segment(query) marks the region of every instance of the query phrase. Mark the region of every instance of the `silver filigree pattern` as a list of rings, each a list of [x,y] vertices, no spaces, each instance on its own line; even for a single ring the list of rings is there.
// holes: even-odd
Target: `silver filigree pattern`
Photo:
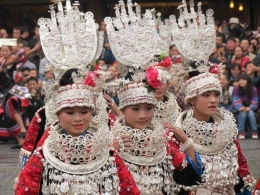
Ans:
[[[158,34],[156,28],[156,22],[153,17],[152,10],[146,10],[146,13],[141,18],[140,12],[140,8],[137,4],[133,5],[137,8],[135,14],[132,8],[133,6],[131,0],[127,0],[128,14],[123,0],[120,0],[118,6],[116,6],[116,17],[112,19],[109,17],[105,18],[105,22],[107,25],[107,30],[109,41],[112,51],[116,58],[119,62],[126,66],[143,67],[147,66],[152,58],[156,51],[156,47],[158,39]]]
[[[108,145],[112,142],[108,127],[105,122],[94,123],[93,120],[85,136],[81,135],[76,137],[73,137],[69,135],[61,134],[61,130],[59,125],[51,126],[50,129],[50,135],[46,140],[43,146],[43,153],[46,160],[49,163],[54,167],[59,170],[71,174],[77,174],[81,175],[90,173],[96,171],[102,167],[107,161],[109,156],[109,149]],[[102,150],[99,149],[102,148]],[[73,164],[73,166],[70,165]]]
[[[188,111],[183,112],[178,118],[176,124],[183,129],[188,136],[193,139],[194,143],[193,144],[195,150],[199,153],[203,163],[204,167],[204,171],[202,175],[202,179],[203,183],[199,184],[200,187],[210,191],[210,193],[217,192],[215,193],[234,195],[234,186],[238,183],[239,179],[237,174],[238,168],[238,152],[235,144],[235,140],[237,135],[237,128],[233,114],[223,109],[218,109],[216,114],[213,116],[214,122],[213,124],[211,123],[202,122],[198,121],[189,114]],[[186,114],[186,117],[183,121],[183,118]]]
[[[200,62],[201,61],[205,61],[207,62],[210,55],[212,51],[215,46],[216,38],[215,26],[213,14],[214,14],[213,10],[209,9],[206,13],[206,18],[201,9],[201,3],[198,3],[198,12],[196,13],[194,9],[194,0],[190,0],[190,12],[188,12],[188,8],[185,0],[183,0],[181,5],[178,8],[180,12],[179,18],[177,23],[174,15],[170,16],[171,30],[174,41],[180,52],[187,59]]]
[[[180,113],[180,109],[176,100],[176,98],[174,95],[174,94],[168,92],[164,95],[167,97],[167,101],[166,102],[160,101],[158,101],[156,106],[154,116],[154,120],[162,124],[165,123],[170,123],[175,124],[177,118]]]
[[[125,160],[132,163],[140,165],[155,165],[161,163],[165,159],[166,153],[166,148],[165,144],[166,140],[164,136],[164,132],[163,128],[159,123],[155,122],[150,126],[146,129],[134,129],[124,125],[124,118],[120,116],[114,124],[112,131],[113,137],[115,138],[119,137],[123,135],[128,135],[132,141],[132,145],[127,152],[123,151],[118,152],[119,156]]]
[[[58,11],[56,14],[53,6],[50,11],[51,14],[51,18],[41,18],[37,21],[40,27],[39,31],[41,39],[41,45],[46,56],[49,61],[55,69],[59,69],[66,70],[72,68],[76,68],[83,69],[96,58],[96,56],[98,53],[98,39],[97,26],[94,20],[94,16],[90,11],[84,14],[80,13],[77,4],[71,6],[71,2],[68,0],[66,2],[66,8],[67,9],[63,10],[62,2],[58,0]]]

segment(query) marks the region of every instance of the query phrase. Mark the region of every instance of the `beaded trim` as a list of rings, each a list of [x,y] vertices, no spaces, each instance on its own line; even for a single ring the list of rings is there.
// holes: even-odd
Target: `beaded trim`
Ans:
[[[43,146],[43,153],[47,162],[57,169],[64,172],[72,174],[77,174],[81,175],[93,172],[99,169],[107,162],[109,155],[109,148],[108,146],[111,142],[111,138],[109,135],[109,131],[108,126],[104,123],[99,123],[98,126],[90,126],[88,133],[84,136],[73,137],[69,135],[60,134],[61,130],[59,125],[53,126],[50,127],[50,135],[46,140]],[[73,166],[69,163],[77,164]],[[102,150],[99,149],[102,148]]]
[[[134,129],[125,125],[124,119],[125,118],[121,117],[116,120],[112,129],[112,133],[114,138],[120,137],[123,135],[128,135],[132,141],[132,147],[130,147],[128,151],[122,151],[118,152],[118,155],[125,160],[132,163],[140,165],[155,165],[161,163],[165,159],[166,155],[166,148],[165,143],[166,139],[164,136],[164,132],[163,128],[160,124],[156,122],[152,122],[151,126],[146,129]]]
[[[155,105],[157,104],[157,100],[155,98],[153,94],[148,92],[147,88],[145,88],[145,84],[143,83],[132,83],[126,85],[121,89],[120,90],[118,94],[119,100],[120,100],[119,109],[122,109],[127,106],[132,105],[136,105],[141,103],[145,103]]]
[[[94,111],[95,109],[95,108],[93,100],[93,93],[89,88],[88,86],[81,84],[71,84],[73,85],[68,85],[60,87],[54,97],[55,98],[54,103],[55,107],[55,113],[59,112],[62,109],[68,107],[80,106],[84,106],[92,108]]]
[[[183,88],[184,88],[185,100],[186,102],[190,99],[207,91],[217,91],[221,93],[222,95],[222,88],[220,84],[220,82],[217,75],[209,73],[202,73],[204,74],[200,74],[197,76],[193,77],[185,82]]]
[[[180,113],[180,109],[176,100],[176,98],[174,94],[168,92],[164,95],[169,99],[165,102],[161,101],[157,102],[156,109],[155,107],[154,119],[158,122],[162,124],[163,123],[170,123],[174,124],[175,123],[177,118]]]

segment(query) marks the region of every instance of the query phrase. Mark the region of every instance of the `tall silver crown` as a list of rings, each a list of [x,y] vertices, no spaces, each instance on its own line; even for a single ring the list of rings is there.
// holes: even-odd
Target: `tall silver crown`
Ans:
[[[215,25],[213,16],[214,12],[212,9],[207,10],[206,17],[202,12],[201,7],[201,3],[199,2],[197,7],[198,7],[197,13],[195,12],[194,7],[194,0],[190,0],[190,13],[187,6],[186,1],[187,0],[183,0],[181,5],[178,8],[180,12],[180,16],[177,23],[174,15],[170,16],[169,22],[171,23],[171,30],[174,41],[176,45],[183,57],[185,57],[184,61],[192,61],[203,62],[201,61],[207,62],[210,55],[215,45],[216,39]],[[202,64],[198,64],[199,67]]]
[[[100,53],[103,42],[103,38],[102,34],[97,31],[98,26],[94,20],[94,15],[90,12],[85,13],[81,13],[78,8],[78,2],[72,5],[71,4],[70,0],[66,0],[66,6],[64,11],[63,6],[61,0],[58,0],[57,3],[58,8],[58,12],[55,13],[54,6],[50,6],[51,19],[41,18],[37,21],[40,26],[39,33],[40,33],[41,45],[46,56],[52,66],[55,76],[56,76],[58,70],[67,70],[72,68],[76,68],[84,70],[88,64],[95,60]]]
[[[127,12],[125,4],[123,0],[119,0],[119,5],[116,5],[115,10],[116,17],[112,19],[109,17],[105,18],[105,22],[107,25],[107,33],[109,38],[109,42],[114,55],[119,62],[125,66],[147,68],[151,59],[152,59],[154,54],[158,54],[158,47],[161,51],[168,51],[168,45],[166,44],[171,42],[169,40],[171,36],[170,33],[167,33],[167,27],[160,20],[160,14],[156,14],[159,18],[156,19],[155,10],[146,10],[145,14],[141,17],[141,10],[139,5],[135,3],[133,6],[132,1],[133,0],[127,0]],[[132,10],[135,5],[135,12]],[[158,25],[159,29],[156,29]],[[162,29],[162,32],[159,31]]]

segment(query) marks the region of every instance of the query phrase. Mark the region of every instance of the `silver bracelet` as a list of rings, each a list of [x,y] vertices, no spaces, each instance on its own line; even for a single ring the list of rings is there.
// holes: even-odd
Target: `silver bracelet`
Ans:
[[[185,143],[180,146],[180,150],[184,152],[189,148],[193,146],[193,140],[190,138],[188,138],[188,139]]]

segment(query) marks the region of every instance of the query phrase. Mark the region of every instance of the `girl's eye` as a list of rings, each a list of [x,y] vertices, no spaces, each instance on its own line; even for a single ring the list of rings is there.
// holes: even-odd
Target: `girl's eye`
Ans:
[[[153,109],[152,105],[151,107],[148,107],[147,110],[152,110]]]
[[[66,114],[72,115],[74,113],[72,112],[67,111]]]
[[[220,96],[220,93],[215,93],[215,96],[218,97]]]
[[[203,97],[209,97],[209,94],[203,94]]]
[[[133,107],[132,110],[137,111],[140,109],[136,107]]]
[[[87,114],[89,112],[87,111],[82,111],[82,114]]]

